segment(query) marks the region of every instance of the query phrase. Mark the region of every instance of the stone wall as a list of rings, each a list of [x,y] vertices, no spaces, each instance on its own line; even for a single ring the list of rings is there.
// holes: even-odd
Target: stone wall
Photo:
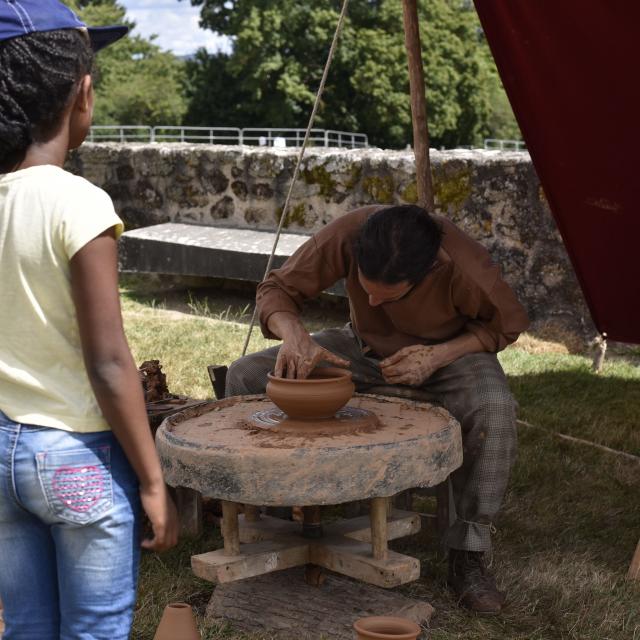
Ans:
[[[297,159],[297,149],[268,149],[251,147],[174,144],[86,144],[69,159],[68,168],[104,188],[110,194],[129,229],[169,221],[178,221],[209,225],[272,229],[276,228]],[[487,151],[431,151],[437,209],[487,247],[526,306],[536,329],[556,327],[583,335],[594,331],[584,300],[528,154]],[[417,196],[414,159],[411,151],[312,149],[307,153],[293,197],[286,227],[291,232],[312,233],[351,208],[370,203],[415,203]]]

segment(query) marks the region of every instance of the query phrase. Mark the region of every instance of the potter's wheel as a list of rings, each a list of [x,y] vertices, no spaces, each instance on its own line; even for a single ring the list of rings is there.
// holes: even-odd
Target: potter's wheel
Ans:
[[[166,480],[170,485],[191,488],[211,497],[233,502],[277,506],[336,504],[373,497],[390,496],[408,488],[433,486],[444,480],[462,461],[460,427],[454,418],[442,408],[403,399],[356,394],[345,408],[329,419],[295,420],[286,417],[266,396],[240,396],[209,403],[188,409],[164,421],[157,433],[156,442]]]

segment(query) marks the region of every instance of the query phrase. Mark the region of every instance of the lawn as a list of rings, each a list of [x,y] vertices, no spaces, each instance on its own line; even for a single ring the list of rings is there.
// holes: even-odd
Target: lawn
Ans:
[[[501,585],[509,592],[508,606],[500,618],[480,618],[458,609],[445,585],[446,563],[437,553],[437,542],[428,532],[394,543],[394,548],[421,557],[424,575],[415,583],[401,588],[404,593],[427,599],[436,609],[428,638],[435,640],[457,639],[546,640],[569,638],[579,640],[640,639],[640,585],[625,581],[625,574],[640,533],[640,460],[619,456],[593,447],[557,438],[556,431],[640,457],[640,369],[632,355],[609,357],[601,375],[591,372],[589,356],[570,354],[560,344],[544,343],[528,335],[499,355],[520,406],[520,418],[531,426],[519,425],[520,451],[502,514],[497,524],[493,565]],[[205,365],[229,363],[241,354],[249,319],[248,298],[227,293],[139,295],[126,289],[122,295],[126,332],[137,363],[153,357],[161,360],[172,392],[202,398],[213,396]],[[221,540],[215,527],[209,526],[201,539],[181,542],[176,549],[161,555],[145,553],[142,562],[140,593],[133,634],[135,640],[151,639],[165,603],[180,599],[194,605],[204,639],[248,638],[230,629],[204,623],[203,614],[213,586],[192,576],[189,565],[190,554],[220,546]],[[311,330],[344,322],[344,310],[332,307],[314,308],[304,319]],[[270,345],[256,330],[249,347],[251,351]]]

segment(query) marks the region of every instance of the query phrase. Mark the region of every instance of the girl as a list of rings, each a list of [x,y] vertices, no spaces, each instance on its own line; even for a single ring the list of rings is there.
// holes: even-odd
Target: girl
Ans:
[[[147,549],[162,550],[174,545],[178,536],[175,509],[168,496],[147,421],[139,377],[123,332],[117,287],[116,240],[123,228],[107,193],[62,169],[67,151],[81,145],[90,127],[93,105],[91,70],[94,51],[124,35],[126,27],[89,29],[58,0],[0,0],[0,597],[5,607],[5,640],[94,639],[127,639],[134,609],[139,554],[138,519],[140,504],[152,522],[153,538],[142,543]]]

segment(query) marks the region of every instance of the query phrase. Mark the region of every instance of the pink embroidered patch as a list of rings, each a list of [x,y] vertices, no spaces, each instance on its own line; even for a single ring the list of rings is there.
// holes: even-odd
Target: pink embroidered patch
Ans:
[[[99,500],[103,492],[103,473],[97,466],[80,466],[72,467],[62,466],[55,470],[52,481],[52,488],[54,493],[68,508],[78,512],[86,512]]]

